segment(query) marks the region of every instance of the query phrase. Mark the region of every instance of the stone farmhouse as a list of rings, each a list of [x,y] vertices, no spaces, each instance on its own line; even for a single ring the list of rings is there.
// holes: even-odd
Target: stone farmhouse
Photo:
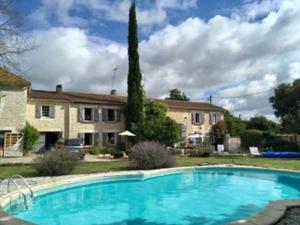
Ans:
[[[117,134],[125,130],[125,116],[123,112],[127,101],[127,97],[117,95],[115,89],[108,94],[87,93],[64,91],[62,85],[57,85],[54,91],[37,90],[31,89],[31,84],[20,76],[12,73],[2,68],[0,71],[0,148],[4,151],[4,155],[22,155],[22,130],[27,121],[37,129],[40,133],[39,143],[36,149],[48,148],[54,144],[61,138],[82,138],[86,146],[112,146],[117,145],[120,140]],[[190,139],[197,142],[201,142],[205,138],[209,136],[212,125],[223,119],[224,115],[224,109],[213,104],[205,103],[155,99],[168,107],[167,115],[181,125],[181,134],[183,139]]]

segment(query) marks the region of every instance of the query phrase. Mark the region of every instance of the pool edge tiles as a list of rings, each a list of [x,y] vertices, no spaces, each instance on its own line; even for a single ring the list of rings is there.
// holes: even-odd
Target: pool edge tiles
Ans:
[[[64,180],[57,181],[57,180],[47,182],[33,187],[34,192],[39,194],[35,195],[38,196],[66,189],[75,188],[80,186],[92,184],[100,182],[117,182],[121,180],[145,180],[163,176],[186,172],[190,172],[195,171],[216,168],[223,169],[221,168],[228,169],[230,168],[235,169],[247,169],[263,171],[276,172],[286,172],[295,174],[299,175],[300,171],[281,170],[279,169],[255,167],[251,166],[244,166],[222,165],[183,167],[163,169],[143,171],[142,170],[136,171],[130,171],[112,172],[96,174],[87,175],[83,175],[68,177],[68,179]],[[5,195],[0,198],[1,212],[0,224],[17,224],[15,225],[24,224],[32,224],[13,217],[9,216],[4,210],[6,205],[13,199],[17,198],[19,194],[15,191],[14,193]],[[232,225],[241,224],[256,224],[254,223],[248,223],[253,217],[248,220],[239,221],[236,223],[231,223]],[[283,216],[285,211],[281,210],[280,218]],[[265,224],[273,224],[271,223],[266,223],[263,219],[264,223],[260,223],[260,225]],[[300,206],[300,200],[293,200],[296,201]],[[274,207],[272,207],[271,212],[274,211]],[[270,213],[269,212],[262,214],[264,215]],[[268,206],[265,210],[269,208]],[[277,209],[277,214],[279,213]],[[264,210],[261,212],[265,212]]]

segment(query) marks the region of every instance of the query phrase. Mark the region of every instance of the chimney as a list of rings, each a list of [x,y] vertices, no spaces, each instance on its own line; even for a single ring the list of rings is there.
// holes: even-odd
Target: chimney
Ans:
[[[115,89],[110,91],[112,92],[109,94],[113,95],[117,95],[117,91]]]
[[[56,85],[56,91],[57,93],[61,93],[62,91],[62,86],[63,85],[60,84]]]

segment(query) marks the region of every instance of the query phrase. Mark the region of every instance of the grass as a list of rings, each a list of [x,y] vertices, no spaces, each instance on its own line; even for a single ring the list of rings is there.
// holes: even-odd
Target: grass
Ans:
[[[183,167],[184,166],[197,166],[201,165],[205,163],[212,164],[228,164],[243,165],[256,166],[268,168],[288,169],[293,170],[300,170],[300,159],[274,159],[260,158],[224,156],[213,156],[215,157],[201,158],[183,158],[177,157],[177,166]],[[123,160],[108,162],[83,162],[78,165],[75,169],[72,174],[84,174],[105,172],[114,171],[131,170],[129,160]],[[6,178],[15,174],[19,174],[25,177],[33,177],[37,175],[30,165],[2,165],[0,168],[0,178]]]

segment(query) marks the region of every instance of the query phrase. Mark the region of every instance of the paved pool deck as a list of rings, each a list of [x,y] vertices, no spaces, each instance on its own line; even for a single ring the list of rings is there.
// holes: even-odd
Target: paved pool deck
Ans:
[[[38,154],[32,154],[28,156],[18,157],[12,157],[0,158],[0,167],[1,165],[10,164],[32,164],[35,160],[35,159],[41,155]],[[96,155],[86,154],[84,160],[81,161],[84,162],[102,162],[115,161],[111,155],[105,155],[105,157],[102,155]]]
[[[185,170],[193,170],[201,168],[237,168],[260,169],[278,171],[283,171],[300,173],[299,171],[272,169],[267,169],[259,167],[247,166],[225,165],[210,165],[206,166],[183,167],[163,169],[143,171],[144,170],[130,171],[110,172],[85,175],[72,175],[52,177],[43,177],[25,178],[26,182],[31,186],[34,192],[37,192],[46,189],[88,181],[97,180],[109,177],[136,176],[158,176],[161,174],[170,173]],[[285,214],[288,209],[300,206],[300,199],[293,200],[287,200],[270,202],[268,206],[258,214],[247,219],[238,221],[228,224],[229,225],[276,225]],[[20,193],[12,186],[11,192],[7,194],[7,182],[5,182],[0,185],[0,225],[29,225],[30,223],[17,219],[8,215],[3,211],[3,207],[12,199],[18,197]],[[21,181],[18,182],[21,188],[24,188],[24,192],[29,194],[29,191]]]

